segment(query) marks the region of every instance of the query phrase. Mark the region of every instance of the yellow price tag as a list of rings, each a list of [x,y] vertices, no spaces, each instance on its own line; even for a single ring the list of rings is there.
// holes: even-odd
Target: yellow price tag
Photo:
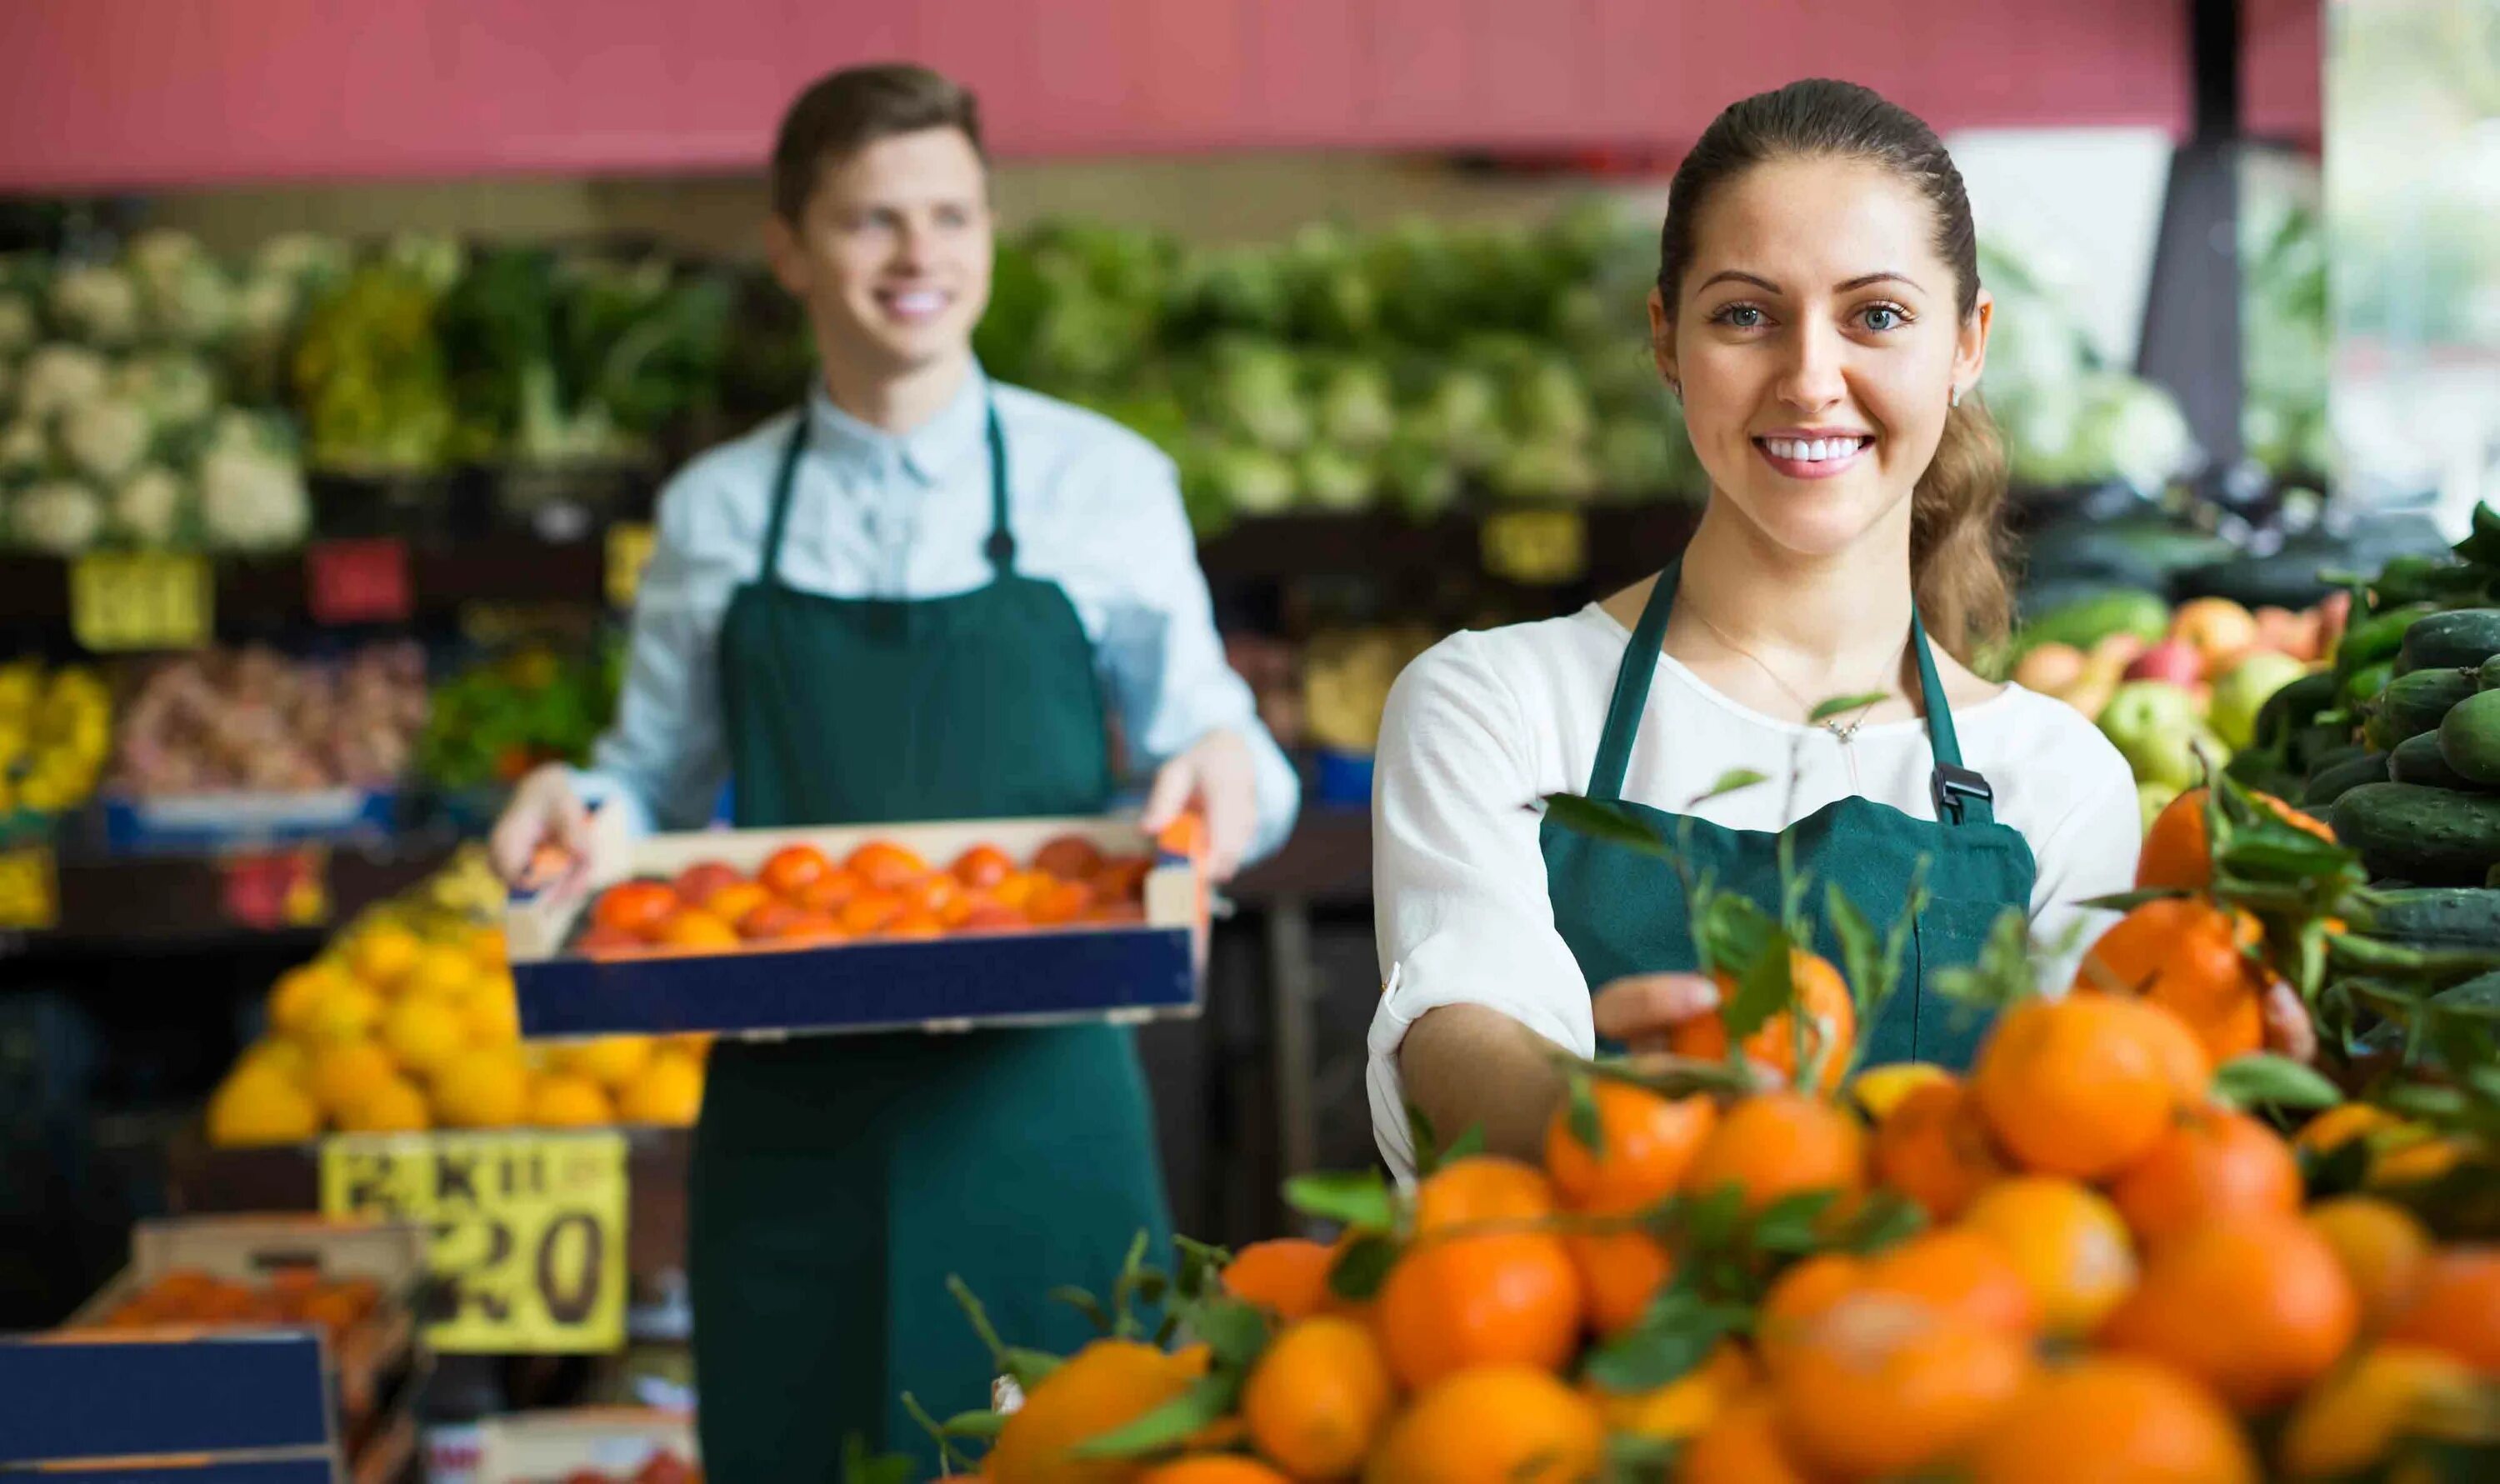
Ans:
[[[1573,580],[1585,573],[1587,562],[1587,528],[1582,511],[1568,509],[1522,509],[1494,511],[1484,518],[1479,532],[1483,568],[1494,577],[1526,585],[1551,586]]]
[[[398,1218],[431,1224],[431,1268],[448,1295],[426,1336],[436,1350],[448,1353],[601,1353],[622,1347],[625,1300],[626,1145],[614,1132],[557,1134],[516,1133],[342,1136],[325,1140],[320,1153],[321,1209],[332,1217]]]
[[[84,647],[95,652],[199,648],[210,641],[214,616],[214,579],[209,564],[200,556],[175,553],[141,552],[137,553],[94,553],[77,558],[71,569],[71,619],[74,635]]]
[[[629,610],[634,604],[643,572],[652,552],[654,536],[650,525],[635,522],[622,522],[609,526],[606,537],[605,584],[608,601],[614,610]]]
[[[52,851],[47,845],[30,845],[0,851],[0,929],[15,931],[42,931],[53,928],[57,922],[57,885]]]

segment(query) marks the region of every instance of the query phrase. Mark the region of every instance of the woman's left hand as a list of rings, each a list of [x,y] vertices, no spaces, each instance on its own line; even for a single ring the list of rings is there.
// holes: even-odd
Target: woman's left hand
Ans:
[[[1598,1036],[1621,1042],[1633,1054],[1668,1051],[1668,1037],[1679,1024],[1716,1011],[1720,1002],[1719,990],[1707,976],[1690,973],[1666,973],[1622,976],[1601,987],[1593,998],[1593,1019]]]

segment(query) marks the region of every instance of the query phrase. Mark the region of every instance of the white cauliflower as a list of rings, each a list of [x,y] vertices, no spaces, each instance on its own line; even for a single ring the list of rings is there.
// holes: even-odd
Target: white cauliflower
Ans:
[[[52,283],[50,308],[61,323],[85,340],[102,346],[120,346],[130,341],[138,330],[140,304],[138,288],[130,277],[117,268],[95,263],[62,268]]]
[[[40,337],[34,306],[22,295],[0,291],[0,358],[11,357],[30,347]]]
[[[352,266],[353,254],[348,245],[340,239],[312,232],[281,233],[262,241],[252,260],[255,276],[274,276],[303,286],[311,286],[344,278]]]
[[[42,422],[106,394],[110,378],[108,362],[100,355],[84,346],[56,342],[37,348],[23,363],[17,396],[19,417]]]
[[[216,377],[205,360],[191,351],[164,350],[140,354],[123,363],[114,375],[114,392],[144,407],[160,426],[186,427],[208,420],[217,410],[222,399]]]
[[[78,555],[90,547],[101,532],[104,515],[102,503],[88,486],[74,480],[55,479],[34,485],[17,496],[11,510],[11,526],[18,544],[42,552],[65,557]]]
[[[190,494],[179,476],[163,466],[151,464],[144,467],[115,489],[111,504],[111,523],[116,534],[142,546],[160,547],[174,544],[180,535]]]
[[[156,329],[179,344],[205,345],[220,340],[233,327],[237,307],[234,287],[224,269],[214,261],[204,257],[191,260],[161,285],[150,284],[145,296],[148,319]]]
[[[50,445],[43,424],[21,416],[0,431],[0,485],[30,478],[44,472],[50,456]]]
[[[280,417],[235,408],[229,408],[218,413],[208,440],[208,447],[240,450],[292,462],[295,457],[295,445],[286,422]]]
[[[302,541],[310,526],[310,503],[300,468],[290,459],[238,443],[220,442],[211,447],[199,465],[201,515],[211,546],[222,550],[265,550],[295,545]]]
[[[60,434],[64,452],[77,468],[103,483],[113,484],[131,475],[146,458],[154,437],[154,425],[144,406],[125,397],[108,396],[71,409],[62,420]]]
[[[301,296],[295,280],[262,268],[246,280],[234,305],[236,328],[243,334],[255,340],[272,338],[281,332],[296,315]]]

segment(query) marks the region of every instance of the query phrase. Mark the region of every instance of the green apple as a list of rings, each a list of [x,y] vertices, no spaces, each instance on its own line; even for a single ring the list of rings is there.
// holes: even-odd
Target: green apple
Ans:
[[[2306,674],[2309,667],[2290,655],[2269,650],[2253,650],[2245,656],[2213,684],[2207,720],[2218,736],[2235,750],[2253,745],[2255,719],[2264,703],[2280,689]]]
[[[2142,829],[2149,833],[2155,819],[2184,790],[2176,785],[2164,782],[2142,782],[2137,785]]]
[[[2206,727],[2193,695],[2184,687],[2160,680],[2136,680],[2120,685],[2096,717],[2098,726],[2126,760],[2138,783],[2167,783],[2183,789],[2197,782],[2202,773],[2197,754],[2203,749],[2217,767],[2228,754]]]

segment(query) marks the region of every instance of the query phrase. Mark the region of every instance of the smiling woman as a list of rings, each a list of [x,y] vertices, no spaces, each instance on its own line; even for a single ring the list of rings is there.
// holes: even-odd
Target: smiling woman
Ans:
[[[1927,125],[1861,86],[1813,80],[1741,101],[1722,113],[1681,166],[1672,184],[1649,322],[1659,371],[1676,396],[1712,491],[1690,547],[1656,577],[1563,618],[1451,637],[1399,679],[1383,720],[1375,785],[1377,938],[1387,985],[1368,1039],[1375,1135],[1394,1168],[1410,1171],[1409,1100],[1447,1134],[1480,1126],[1495,1149],[1530,1156],[1561,1089],[1547,1042],[1587,1056],[1599,1040],[1663,1048],[1678,1026],[1715,1012],[1716,989],[1699,975],[1677,869],[1552,825],[1538,801],[1565,792],[1623,802],[1678,843],[1692,872],[1778,910],[1782,832],[1817,886],[1836,885],[1879,924],[1902,913],[1916,876],[1929,896],[1912,940],[1911,979],[1863,1032],[1866,1060],[1960,1062],[1982,1029],[1930,991],[1936,973],[1972,962],[2000,910],[2024,909],[2036,935],[2068,950],[2048,970],[2061,985],[2096,918],[2081,903],[2128,886],[2137,843],[2134,788],[2123,762],[2087,721],[2058,702],[1977,676],[1963,660],[2005,628],[2011,603],[1998,550],[2005,459],[1985,409],[1974,398],[1994,308],[1978,277],[1971,214],[1957,170]],[[1781,781],[1714,794],[1714,779],[1741,768]]]

